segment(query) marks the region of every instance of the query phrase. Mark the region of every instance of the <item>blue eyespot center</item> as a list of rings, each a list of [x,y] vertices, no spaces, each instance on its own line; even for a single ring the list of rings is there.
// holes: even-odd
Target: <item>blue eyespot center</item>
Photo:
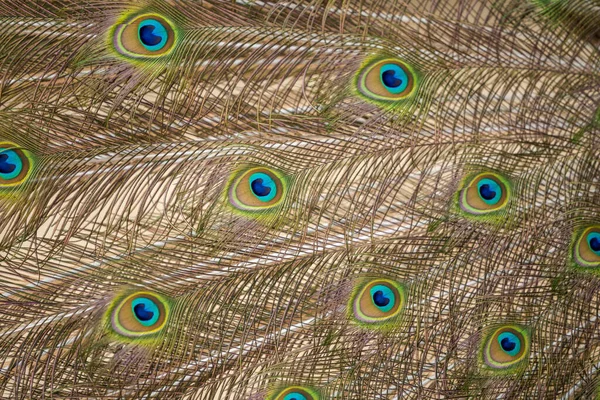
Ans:
[[[512,356],[514,356],[519,353],[521,345],[520,340],[516,335],[510,332],[503,332],[498,337],[498,341],[503,351]]]
[[[260,197],[268,196],[271,191],[271,188],[267,186],[263,185],[263,179],[258,178],[254,180],[251,185],[252,185],[252,189],[255,194]]]
[[[382,84],[389,92],[393,94],[397,94],[403,92],[408,87],[409,79],[407,74],[405,70],[398,65],[394,64],[386,64],[381,67],[380,72],[380,79]]]
[[[290,392],[292,393],[288,393],[284,398],[284,400],[309,400],[303,394],[296,392]]]
[[[396,88],[401,85],[404,81],[400,78],[396,78],[396,72],[392,70],[388,70],[382,73],[382,80],[386,86],[392,88]]]
[[[514,350],[515,346],[516,348],[516,343],[512,341],[508,338],[503,338],[501,342],[501,345],[504,350],[508,352]]]
[[[155,27],[150,25],[146,25],[140,28],[140,38],[143,44],[147,45],[148,46],[154,46],[158,44],[162,41],[161,37],[154,34]]]
[[[146,309],[146,305],[144,304],[137,304],[134,308],[135,313],[138,319],[142,321],[147,321],[152,319],[154,315],[154,313],[153,312]]]
[[[13,150],[8,149],[0,148],[0,177],[6,180],[14,179],[16,177],[21,173],[23,167],[23,163],[18,154]]]
[[[488,184],[485,184],[480,187],[480,193],[483,198],[487,200],[491,200],[496,196],[496,192],[493,191]]]
[[[151,326],[158,321],[160,312],[155,302],[147,298],[141,297],[132,301],[132,310],[135,317],[142,325],[147,326]]]
[[[375,292],[373,296],[373,300],[376,305],[380,307],[383,307],[389,304],[390,300],[389,298],[385,297],[383,291],[379,290]]]
[[[139,24],[138,33],[139,40],[145,48],[151,51],[157,51],[162,49],[168,41],[168,32],[164,25],[155,19],[148,19],[143,21]]]
[[[16,169],[16,165],[9,162],[8,160],[9,156],[6,154],[2,153],[1,155],[0,153],[0,173],[4,174],[8,174],[12,172]]]
[[[271,200],[276,196],[277,192],[277,188],[274,180],[268,175],[264,173],[253,173],[249,178],[250,187],[254,195],[260,200],[264,202],[267,202]]]
[[[587,236],[587,238],[588,244],[590,248],[596,255],[600,256],[600,233],[596,232],[590,232]]]
[[[498,203],[502,195],[502,189],[498,183],[491,179],[486,178],[482,179],[478,182],[478,191],[481,198],[484,202],[490,205],[494,205]]]
[[[395,304],[395,296],[393,291],[388,287],[384,285],[379,284],[372,287],[370,290],[371,297],[375,306],[380,310],[384,312],[387,312],[393,308]]]

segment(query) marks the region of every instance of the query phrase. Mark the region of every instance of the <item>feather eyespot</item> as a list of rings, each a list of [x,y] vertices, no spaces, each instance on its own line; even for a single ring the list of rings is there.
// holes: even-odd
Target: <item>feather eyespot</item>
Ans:
[[[26,150],[21,149],[15,144],[7,142],[0,142],[0,188],[3,188],[17,186],[25,182],[30,175],[32,168],[32,159]]]
[[[588,268],[600,267],[600,226],[593,226],[585,229],[576,236],[574,247],[574,254],[573,254],[575,262],[580,266]]]
[[[133,18],[129,21],[116,25],[113,35],[113,43],[117,51],[124,56],[135,58],[150,58],[163,56],[169,53],[174,47],[176,40],[176,32],[172,24],[165,18],[159,15],[153,14],[145,14]]]
[[[500,210],[506,206],[510,197],[510,193],[508,181],[500,175],[495,173],[482,173],[467,181],[459,195],[459,205],[462,210],[470,214],[479,215],[490,213]]]
[[[122,299],[112,310],[110,319],[112,327],[117,334],[130,338],[145,337],[159,332],[164,326],[168,320],[169,306],[166,300],[159,295],[148,292],[137,292]]]
[[[280,173],[268,168],[259,167],[247,170],[238,175],[231,183],[229,191],[229,201],[235,208],[245,211],[261,211],[270,209],[279,205],[285,196],[286,185],[285,180]]]
[[[322,398],[317,391],[311,388],[300,386],[290,386],[275,392],[272,396],[269,397],[269,400],[318,400]]]
[[[398,316],[405,304],[405,297],[404,288],[398,283],[388,279],[374,279],[366,282],[359,286],[354,295],[352,301],[352,309],[354,318],[360,323],[372,324],[388,321]]]
[[[506,325],[494,329],[485,341],[483,352],[483,360],[486,365],[493,369],[510,369],[517,366],[523,365],[527,360],[529,354],[530,344],[529,334],[525,328],[517,325]]]
[[[393,101],[404,99],[410,96],[414,91],[416,87],[416,74],[408,64],[396,59],[384,59],[368,65],[360,72],[358,76],[357,87],[358,91],[368,98],[376,100]]]

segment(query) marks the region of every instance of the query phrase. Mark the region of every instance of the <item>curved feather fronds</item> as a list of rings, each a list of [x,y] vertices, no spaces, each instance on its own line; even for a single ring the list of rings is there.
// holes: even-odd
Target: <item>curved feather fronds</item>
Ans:
[[[598,397],[600,370],[600,65],[598,0],[413,0],[181,1],[159,0],[0,0],[0,363],[0,399],[72,398],[309,400],[314,399],[570,399]]]

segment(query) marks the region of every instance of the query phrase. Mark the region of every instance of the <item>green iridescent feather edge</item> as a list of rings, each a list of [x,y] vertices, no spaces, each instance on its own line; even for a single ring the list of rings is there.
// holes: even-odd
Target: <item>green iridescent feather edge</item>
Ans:
[[[572,143],[579,144],[581,140],[585,135],[585,134],[600,130],[600,107],[599,107],[592,118],[592,121],[584,126],[572,135]]]
[[[568,32],[572,32],[583,39],[596,44],[600,43],[600,26],[596,24],[597,19],[600,15],[600,11],[597,4],[592,1],[580,0],[529,0],[538,10],[539,14],[546,18],[552,24],[556,27],[561,27]]]

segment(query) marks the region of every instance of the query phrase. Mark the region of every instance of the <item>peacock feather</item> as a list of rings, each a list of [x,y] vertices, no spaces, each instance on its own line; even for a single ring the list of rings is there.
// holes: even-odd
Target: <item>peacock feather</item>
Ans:
[[[187,399],[316,400],[339,399],[599,399],[600,395],[600,6],[599,0],[304,0],[286,1],[222,0],[0,0],[0,399]]]

